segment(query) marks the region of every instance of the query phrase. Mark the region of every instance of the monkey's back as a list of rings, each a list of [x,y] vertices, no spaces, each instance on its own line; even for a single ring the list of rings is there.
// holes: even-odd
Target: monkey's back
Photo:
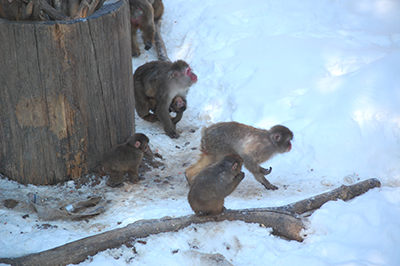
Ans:
[[[113,148],[103,156],[102,163],[103,167],[107,170],[112,171],[126,171],[131,168],[135,164],[140,163],[143,157],[144,153],[139,149],[127,143],[122,144],[118,145]]]
[[[203,128],[202,133],[201,145],[204,153],[221,157],[228,153],[234,153],[239,155],[255,153],[257,149],[263,150],[267,146],[271,145],[266,136],[265,130],[259,129],[236,122],[222,122],[211,125],[207,128]]]
[[[229,187],[233,180],[233,175],[228,172],[230,171],[221,165],[221,161],[208,166],[198,173],[194,179],[194,181],[190,188],[188,196],[188,200],[191,207],[196,213],[209,214],[217,214],[222,212],[224,203],[224,198],[229,195],[232,191],[227,192],[227,187]]]
[[[165,79],[168,75],[168,70],[172,63],[168,61],[152,61],[142,65],[136,69],[133,76],[134,81],[134,85],[135,93],[138,89],[143,93],[145,93],[147,97],[156,97],[157,93],[156,89],[161,86],[156,86],[160,82],[165,82]]]

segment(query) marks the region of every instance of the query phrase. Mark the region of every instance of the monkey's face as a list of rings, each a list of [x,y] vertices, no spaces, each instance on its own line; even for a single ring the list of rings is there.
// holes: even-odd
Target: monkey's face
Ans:
[[[144,152],[148,152],[150,150],[149,146],[147,142],[143,142],[145,143],[142,143],[139,149],[143,151]]]
[[[193,83],[197,82],[197,75],[194,73],[192,71],[190,67],[191,66],[188,66],[185,71],[185,75],[189,77],[190,77],[190,78]]]
[[[292,146],[291,141],[293,138],[293,133],[287,128],[283,126],[279,125],[272,127],[270,131],[271,133],[271,140],[274,145],[277,149],[279,153],[283,153],[288,152],[291,150]]]
[[[197,82],[197,76],[196,74],[192,72],[191,68],[188,66],[184,68],[183,67],[180,71],[176,71],[173,73],[174,83],[180,87],[185,87],[187,88],[191,86],[195,83]]]
[[[174,98],[170,106],[170,107],[169,111],[171,112],[180,113],[184,112],[186,109],[186,99],[182,97],[178,96]]]

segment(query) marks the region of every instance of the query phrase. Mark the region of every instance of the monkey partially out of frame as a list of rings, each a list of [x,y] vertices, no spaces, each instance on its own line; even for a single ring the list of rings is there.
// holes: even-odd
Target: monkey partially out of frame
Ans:
[[[133,76],[134,82],[135,104],[138,115],[145,120],[151,122],[160,121],[167,135],[172,138],[179,138],[179,134],[175,131],[175,124],[179,121],[181,117],[177,119],[171,120],[170,113],[171,104],[179,103],[177,109],[186,108],[186,97],[189,89],[193,84],[197,82],[197,76],[192,71],[189,65],[184,60],[179,60],[173,63],[168,61],[153,61],[145,64],[137,68]],[[155,113],[150,113],[151,109]]]
[[[118,145],[114,147],[103,156],[102,162],[103,170],[108,173],[110,177],[107,183],[108,186],[115,187],[122,185],[125,173],[128,173],[131,182],[136,183],[139,179],[138,169],[144,155],[144,152],[148,150],[148,146],[149,140],[147,136],[140,133],[136,133],[126,142]]]
[[[138,46],[137,39],[137,32],[139,28],[142,32],[142,36],[145,47],[145,51],[151,49],[155,41],[156,27],[160,20],[164,11],[164,6],[162,0],[129,0],[130,11],[131,21],[131,34],[132,38],[131,42],[132,48],[132,56],[137,58],[140,54],[140,50]]]
[[[215,163],[207,166],[198,173],[193,181],[188,194],[188,201],[193,211],[198,215],[214,215],[222,213],[225,209],[224,204],[224,198],[233,192],[239,184],[244,179],[244,174],[241,170],[243,160],[237,154],[228,154],[223,157],[221,161]]]
[[[263,176],[270,174],[272,168],[266,169],[260,166],[260,164],[270,159],[277,154],[291,151],[291,141],[293,137],[293,133],[286,127],[281,125],[277,125],[268,130],[260,129],[235,122],[221,122],[202,129],[201,149],[203,153],[197,163],[191,166],[186,169],[186,178],[191,185],[196,174],[209,164],[220,160],[228,153],[233,153],[238,155],[243,159],[244,165],[254,176],[256,180],[262,184],[266,189],[275,190],[279,188],[271,183]]]

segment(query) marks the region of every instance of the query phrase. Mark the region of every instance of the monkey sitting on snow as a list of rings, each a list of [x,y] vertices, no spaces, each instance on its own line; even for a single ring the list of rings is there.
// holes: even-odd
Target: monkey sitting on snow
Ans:
[[[102,162],[103,170],[108,173],[110,177],[107,183],[108,186],[115,187],[122,185],[124,174],[128,172],[130,179],[135,184],[139,179],[138,169],[144,155],[144,152],[148,150],[148,146],[149,140],[147,136],[140,133],[136,133],[126,142],[118,145],[114,147],[103,156]]]
[[[207,166],[196,175],[192,183],[188,196],[188,200],[191,207],[196,214],[197,215],[214,215],[222,213],[225,210],[224,205],[224,198],[233,192],[239,184],[244,179],[244,174],[241,170],[243,160],[238,155],[232,154],[228,154],[221,159],[223,160]]]

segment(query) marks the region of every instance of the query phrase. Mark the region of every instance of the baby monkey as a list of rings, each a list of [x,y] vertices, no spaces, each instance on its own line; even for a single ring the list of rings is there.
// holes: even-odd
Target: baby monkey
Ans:
[[[103,170],[108,173],[110,177],[106,184],[111,187],[121,186],[124,178],[124,174],[128,173],[131,182],[136,183],[139,179],[138,169],[144,155],[144,152],[148,150],[148,146],[149,140],[147,136],[140,133],[136,133],[126,142],[118,145],[114,147],[103,156],[102,162]]]
[[[233,154],[225,155],[222,160],[208,166],[203,169],[195,176],[188,195],[188,200],[191,207],[196,214],[197,215],[214,215],[222,213],[225,209],[224,204],[224,198],[233,192],[245,176],[241,169],[243,161],[238,155]]]

